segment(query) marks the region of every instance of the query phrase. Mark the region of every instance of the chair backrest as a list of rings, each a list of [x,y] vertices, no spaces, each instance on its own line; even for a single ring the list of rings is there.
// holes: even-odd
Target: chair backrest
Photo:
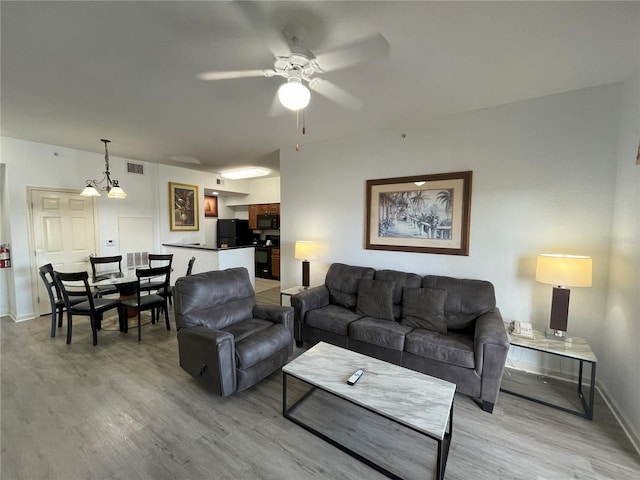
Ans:
[[[136,269],[136,275],[138,279],[138,286],[137,291],[138,301],[140,300],[141,288],[141,283],[153,277],[163,277],[163,285],[158,287],[158,290],[168,291],[170,281],[170,277],[171,269],[170,265],[164,265],[164,266],[149,268],[142,268]]]
[[[176,282],[173,295],[176,325],[178,329],[199,326],[214,329],[222,329],[230,325],[253,317],[253,308],[256,303],[255,292],[246,268],[241,266],[222,270],[205,272],[179,278]]]
[[[194,256],[189,260],[188,265],[188,267],[186,272],[186,276],[188,276],[192,274],[192,271],[195,260],[195,256]]]
[[[111,256],[105,257],[99,257],[91,255],[89,258],[91,264],[93,277],[97,280],[104,278],[108,278],[110,276],[109,274],[117,273],[122,274],[121,261],[122,263],[122,255]],[[106,273],[101,267],[105,266],[107,264],[113,264]],[[117,265],[117,271],[116,268],[116,263]]]
[[[39,274],[45,285],[50,301],[52,310],[56,309],[56,302],[63,299],[62,295],[55,281],[53,273],[54,272],[51,262],[40,267],[39,268]]]
[[[86,296],[90,304],[91,311],[95,309],[92,292],[88,282],[88,272],[84,271],[68,273],[54,271],[53,276],[65,302],[66,307],[68,310],[72,308],[72,302],[70,301],[70,297],[79,295],[81,290],[83,296]]]
[[[154,267],[154,262],[159,263],[162,265],[166,265],[171,266],[173,257],[173,254],[149,254],[148,257],[149,263],[149,267]]]

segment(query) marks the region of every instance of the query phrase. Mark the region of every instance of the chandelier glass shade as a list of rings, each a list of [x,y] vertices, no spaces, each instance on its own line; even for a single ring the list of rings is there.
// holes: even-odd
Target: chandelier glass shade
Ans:
[[[94,179],[87,179],[85,187],[81,193],[82,196],[92,196],[97,197],[101,196],[100,191],[107,191],[107,198],[115,198],[124,199],[127,195],[119,185],[118,180],[112,180],[110,176],[109,165],[108,143],[111,141],[107,139],[100,139],[105,145],[105,169],[103,178],[99,181]],[[104,187],[100,185],[104,183]]]
[[[287,83],[281,85],[278,90],[278,97],[282,105],[288,109],[296,111],[304,108],[309,104],[310,98],[310,91],[302,82],[300,78],[293,77],[288,79]]]

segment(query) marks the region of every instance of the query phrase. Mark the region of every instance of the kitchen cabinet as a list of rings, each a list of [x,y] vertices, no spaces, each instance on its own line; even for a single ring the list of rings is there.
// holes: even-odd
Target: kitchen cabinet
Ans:
[[[280,203],[274,203],[272,204],[258,204],[248,205],[248,209],[249,229],[258,229],[257,222],[257,216],[265,214],[280,214]]]
[[[278,248],[274,248],[273,247],[271,256],[272,266],[272,277],[279,280],[280,278],[280,249]]]
[[[249,205],[248,208],[248,223],[249,229],[255,230],[257,229],[257,225],[258,205]]]

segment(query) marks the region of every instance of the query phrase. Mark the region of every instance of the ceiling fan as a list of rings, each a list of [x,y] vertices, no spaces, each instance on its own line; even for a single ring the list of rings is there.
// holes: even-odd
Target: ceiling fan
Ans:
[[[306,108],[310,100],[311,90],[347,108],[358,109],[363,105],[360,100],[332,82],[318,77],[316,75],[348,67],[364,61],[388,56],[389,44],[383,35],[379,33],[317,55],[302,45],[306,31],[302,26],[287,26],[274,43],[274,34],[270,35],[268,42],[280,55],[275,55],[272,69],[265,69],[230,71],[213,71],[200,74],[199,78],[203,80],[221,80],[263,76],[268,77],[280,76],[287,80],[278,90],[269,114],[272,116],[276,114],[279,107],[277,99],[282,106],[295,111]]]

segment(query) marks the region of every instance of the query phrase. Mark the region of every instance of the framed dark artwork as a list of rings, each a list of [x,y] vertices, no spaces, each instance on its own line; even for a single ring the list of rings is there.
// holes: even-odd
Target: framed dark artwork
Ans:
[[[366,181],[366,234],[365,249],[456,255],[469,255],[469,241],[472,171],[459,172],[370,180]]]
[[[169,196],[170,228],[171,231],[199,231],[198,201],[198,186],[169,182]]]
[[[205,217],[218,217],[218,208],[217,197],[213,196],[205,195],[204,198],[204,213]]]

